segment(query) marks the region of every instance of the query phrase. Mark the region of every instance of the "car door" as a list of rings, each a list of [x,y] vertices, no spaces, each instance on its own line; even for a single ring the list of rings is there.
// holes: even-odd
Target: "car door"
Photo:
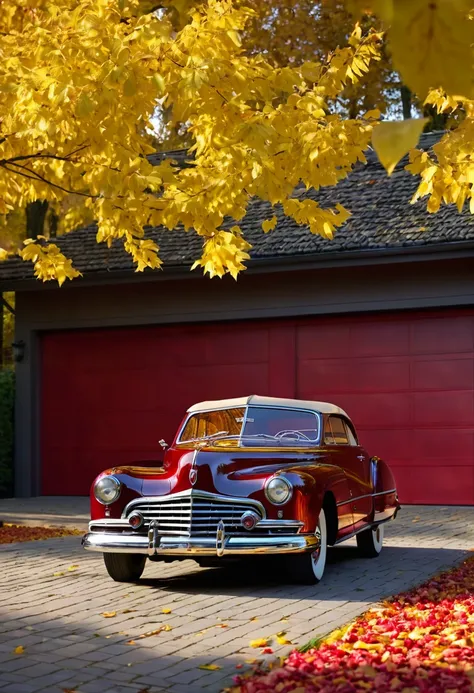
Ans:
[[[369,459],[367,454],[359,445],[351,425],[342,416],[330,415],[327,421],[333,446],[337,449],[337,456],[340,460],[340,465],[344,470],[347,478],[351,496],[351,506],[355,531],[364,524],[369,521],[372,510],[372,499],[369,478]]]

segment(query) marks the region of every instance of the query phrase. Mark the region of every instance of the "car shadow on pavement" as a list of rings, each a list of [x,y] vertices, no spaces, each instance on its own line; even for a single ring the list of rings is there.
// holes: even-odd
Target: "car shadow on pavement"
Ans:
[[[356,547],[347,545],[328,549],[326,571],[320,584],[308,585],[295,584],[285,575],[285,563],[291,560],[291,556],[275,560],[237,561],[222,567],[192,570],[163,578],[147,576],[148,566],[139,584],[155,589],[173,592],[229,596],[280,597],[291,599],[333,600],[340,596],[346,601],[376,601],[416,585],[437,573],[448,568],[461,561],[467,552],[457,549],[441,549],[400,546],[386,546],[380,556],[374,559],[363,559],[358,556]],[[160,563],[155,563],[153,569],[155,573],[159,571]]]

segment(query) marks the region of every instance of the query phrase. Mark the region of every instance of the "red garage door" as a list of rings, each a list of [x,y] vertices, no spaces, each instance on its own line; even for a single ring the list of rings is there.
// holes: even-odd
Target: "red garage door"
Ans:
[[[249,323],[67,332],[44,334],[42,342],[42,494],[86,495],[93,477],[108,466],[156,458],[159,438],[171,439],[186,408],[198,400],[257,394],[331,401],[348,410],[369,453],[383,457],[394,467],[402,503],[474,504],[474,312],[379,315]]]
[[[362,443],[370,453],[384,458],[393,466],[402,503],[457,504],[474,504],[474,317],[471,313],[406,314],[309,321],[297,327],[297,390],[299,398],[330,400],[345,408],[356,424]]]
[[[92,481],[100,471],[114,465],[156,459],[160,438],[170,442],[187,408],[199,400],[226,398],[254,392],[292,396],[293,381],[288,381],[287,371],[293,378],[294,368],[285,366],[291,363],[291,347],[294,328],[274,323],[241,323],[233,325],[136,328],[46,333],[42,338],[41,439],[42,477],[42,495],[87,495]]]

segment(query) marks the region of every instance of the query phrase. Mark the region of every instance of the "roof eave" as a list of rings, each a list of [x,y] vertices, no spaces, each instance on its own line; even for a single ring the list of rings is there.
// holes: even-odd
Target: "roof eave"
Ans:
[[[389,264],[451,260],[474,257],[474,240],[444,243],[390,248],[373,248],[365,250],[351,250],[305,254],[298,254],[276,257],[261,258],[255,257],[250,260],[246,274],[259,274],[273,272],[293,271],[302,269],[333,268],[345,266],[373,266]],[[185,279],[202,279],[204,275],[191,271],[191,264],[181,264],[177,265],[167,264],[161,272],[146,271],[139,274],[130,269],[124,270],[85,272],[83,277],[63,285],[70,288],[81,286],[88,286]],[[55,282],[40,282],[35,278],[21,279],[0,280],[0,291],[38,290],[58,288]]]

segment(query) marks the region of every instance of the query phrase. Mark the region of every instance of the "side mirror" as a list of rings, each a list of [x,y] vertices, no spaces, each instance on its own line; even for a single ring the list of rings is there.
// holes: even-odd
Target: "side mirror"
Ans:
[[[161,439],[160,441],[159,439],[159,444],[163,449],[164,450],[169,447],[168,444],[163,440],[165,439]]]

